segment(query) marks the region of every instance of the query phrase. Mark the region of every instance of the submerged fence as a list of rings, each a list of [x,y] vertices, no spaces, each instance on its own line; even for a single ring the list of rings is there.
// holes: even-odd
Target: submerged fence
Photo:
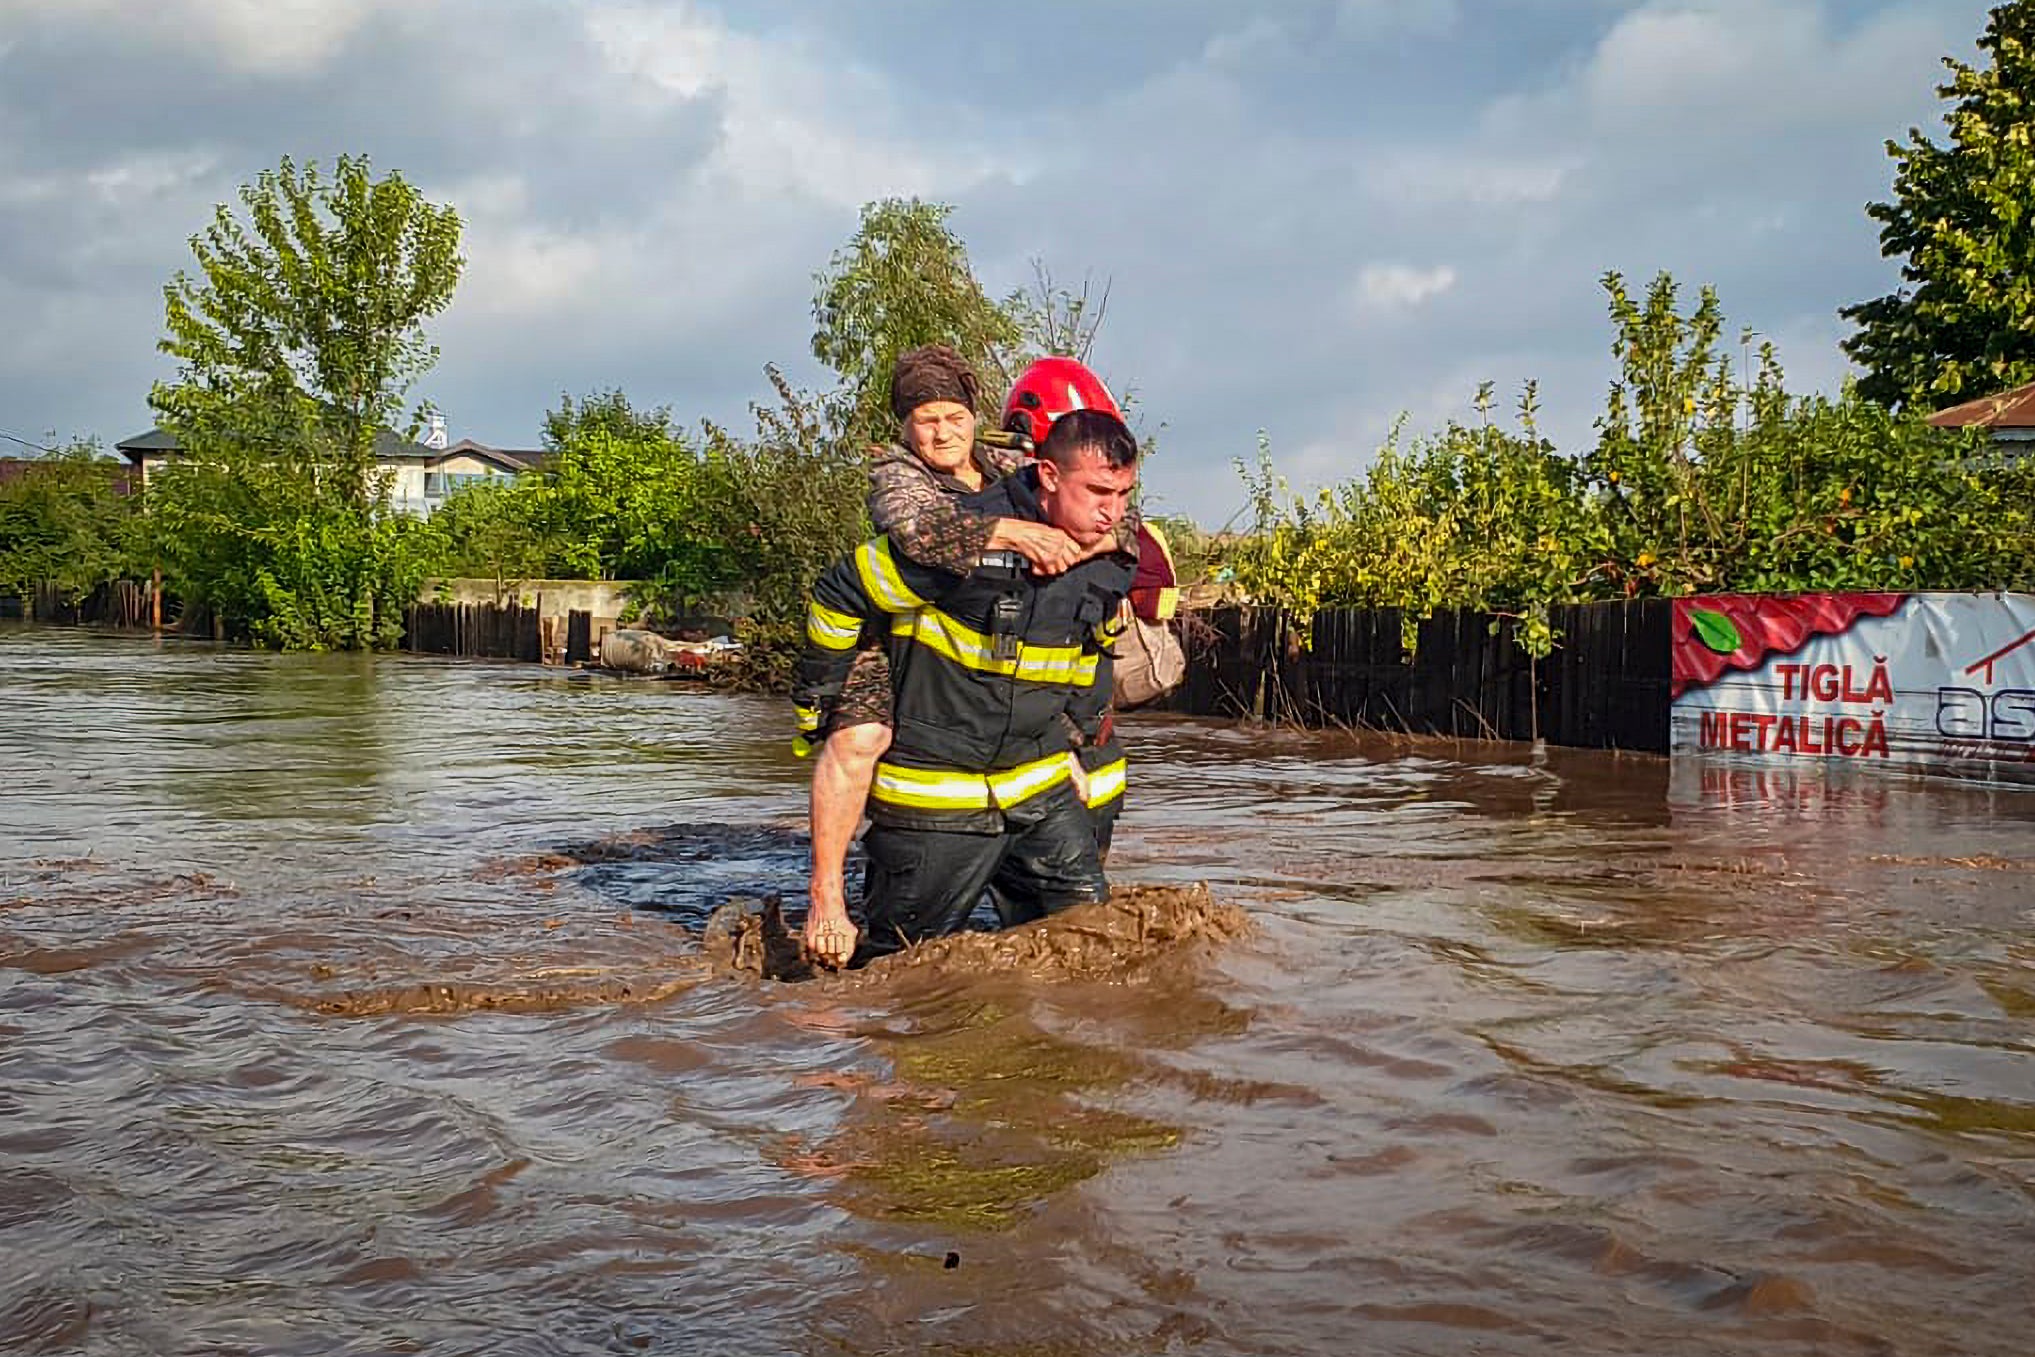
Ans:
[[[1189,661],[1186,681],[1167,706],[1188,714],[1503,740],[1543,740],[1560,745],[1665,752],[1669,746],[1671,601],[1648,600],[1555,607],[1550,616],[1559,637],[1554,653],[1536,662],[1516,642],[1514,619],[1467,611],[1442,612],[1418,621],[1412,653],[1404,645],[1401,612],[1394,609],[1324,611],[1303,630],[1288,615],[1273,609],[1229,608],[1185,615],[1181,622]]]
[[[150,583],[131,580],[116,580],[99,586],[81,598],[69,598],[53,584],[38,585],[29,594],[0,598],[0,617],[69,625],[102,626],[139,629],[152,626],[156,617],[153,607],[154,593]]]
[[[539,663],[585,663],[593,657],[591,613],[574,609],[562,619],[519,604],[414,603],[406,610],[403,649],[414,652],[480,658],[497,658]]]

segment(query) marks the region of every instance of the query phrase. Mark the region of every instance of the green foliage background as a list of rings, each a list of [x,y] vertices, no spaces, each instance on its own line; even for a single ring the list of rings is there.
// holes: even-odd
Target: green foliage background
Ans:
[[[150,400],[188,452],[157,473],[142,501],[119,495],[88,445],[68,450],[0,491],[0,591],[54,584],[71,597],[160,565],[170,589],[257,642],[295,648],[391,646],[426,575],[641,580],[641,616],[655,624],[707,612],[738,616],[757,682],[781,680],[798,642],[805,590],[821,569],[865,535],[865,447],[894,437],[887,382],[896,354],[922,342],[953,343],[978,367],[986,417],[1023,363],[1048,352],[1088,358],[1109,294],[1059,286],[1041,263],[1032,289],[993,299],[978,282],[946,205],[902,198],[873,202],[815,280],[811,350],[836,376],[832,391],[803,392],[766,367],[775,398],[754,408],[754,431],[681,427],[668,408],[639,409],[618,389],[562,400],[546,419],[544,472],[463,486],[426,522],[395,512],[375,443],[416,430],[406,394],[437,357],[422,328],[450,302],[462,268],[459,216],[361,158],[340,157],[331,174],[287,159],[252,182],[191,241],[196,269],[167,285],[165,351],[180,367]],[[1302,497],[1286,488],[1264,444],[1244,475],[1254,514],[1248,532],[1209,536],[1182,519],[1166,524],[1185,578],[1219,573],[1252,598],[1307,614],[1326,607],[1471,608],[1518,616],[1529,648],[1547,649],[1549,604],[1694,592],[2035,587],[2035,466],[2012,464],[1981,435],[1932,431],[1918,413],[2035,375],[2035,0],[2014,0],[1991,11],[1979,67],[1950,61],[1948,141],[1893,143],[1894,201],[1872,205],[1887,255],[1904,259],[1904,290],[1846,309],[1864,378],[1835,396],[1791,394],[1770,346],[1732,362],[1718,298],[1704,288],[1687,308],[1666,274],[1636,296],[1617,273],[1603,278],[1619,371],[1589,447],[1558,449],[1537,427],[1538,391],[1527,385],[1509,422],[1480,390],[1474,419],[1419,438],[1396,430],[1361,476]]]
[[[1640,300],[1612,273],[1604,278],[1621,376],[1610,390],[1594,446],[1577,455],[1560,452],[1535,429],[1536,391],[1527,387],[1512,431],[1492,422],[1489,388],[1479,394],[1480,422],[1409,443],[1396,433],[1362,476],[1303,498],[1287,491],[1262,444],[1255,468],[1239,465],[1254,502],[1254,528],[1223,550],[1221,561],[1248,597],[1307,615],[1327,607],[1397,607],[1416,617],[1453,607],[1519,616],[1523,643],[1540,654],[1549,649],[1548,604],[1699,592],[2020,588],[2035,585],[2035,465],[2013,463],[1977,431],[1950,435],[1847,390],[1838,397],[1788,395],[1772,347],[1762,347],[1751,375],[1737,374],[1719,342],[1724,327],[1717,296],[1707,288],[1684,314],[1673,279],[1662,274]]]
[[[198,273],[177,275],[165,289],[167,334],[159,347],[180,363],[176,380],[158,384],[149,397],[165,428],[177,435],[185,452],[154,476],[145,496],[155,552],[170,587],[257,643],[303,649],[387,647],[400,640],[403,613],[429,567],[425,533],[389,508],[389,476],[376,470],[376,441],[417,421],[403,419],[403,394],[437,357],[420,326],[449,303],[460,272],[459,219],[451,209],[432,205],[397,173],[376,180],[365,158],[340,157],[332,177],[288,159],[241,190],[239,214],[226,204],[191,242]]]
[[[104,583],[147,574],[144,530],[133,499],[120,491],[115,479],[121,468],[88,442],[79,442],[18,466],[19,477],[0,484],[0,595],[27,596],[39,587],[53,587],[63,602],[76,602]]]
[[[1981,67],[1945,59],[1953,78],[1937,92],[1952,104],[1946,115],[1948,139],[1941,145],[1911,128],[1907,143],[1886,143],[1896,167],[1893,200],[1866,209],[1881,224],[1882,254],[1902,260],[1903,289],[1842,311],[1859,328],[1842,346],[1864,371],[1859,394],[1889,407],[1934,410],[2035,380],[2035,143],[2035,0],[2015,0],[1994,8],[1978,44],[1990,61]]]

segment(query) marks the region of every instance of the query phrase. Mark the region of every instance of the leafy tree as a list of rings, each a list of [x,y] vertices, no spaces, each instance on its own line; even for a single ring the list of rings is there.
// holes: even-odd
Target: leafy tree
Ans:
[[[726,578],[746,595],[743,637],[747,667],[738,675],[743,682],[774,688],[787,688],[803,636],[806,597],[816,576],[868,536],[866,463],[860,442],[836,429],[829,403],[793,387],[776,367],[765,368],[779,400],[773,405],[754,404],[755,436],[745,441],[710,425],[698,531],[723,549]]]
[[[896,429],[888,407],[889,379],[897,355],[929,342],[951,344],[984,379],[984,414],[994,414],[1013,374],[1007,365],[1021,339],[1021,326],[1008,308],[990,299],[974,276],[965,247],[947,224],[951,206],[895,197],[864,205],[857,233],[815,278],[813,354],[841,378],[842,426],[856,442],[888,441]]]
[[[644,442],[676,438],[674,418],[668,405],[639,412],[620,388],[610,388],[587,395],[576,402],[569,394],[561,394],[559,407],[546,413],[544,420],[545,445],[555,452],[568,443],[600,431],[627,442]]]
[[[26,594],[43,585],[52,586],[68,601],[76,601],[105,583],[142,572],[140,535],[134,498],[122,492],[117,481],[120,464],[101,456],[95,444],[82,440],[45,457],[18,463],[16,476],[0,484],[0,594]]]
[[[1949,142],[1940,146],[1913,128],[1906,145],[1888,141],[1886,150],[1896,163],[1893,202],[1871,204],[1867,213],[1881,224],[1882,253],[1903,259],[1903,290],[1841,310],[1859,329],[1842,347],[1866,371],[1859,392],[1891,408],[1938,409],[2035,379],[2035,124],[2035,0],[2017,0],[1995,7],[1979,44],[1991,63],[1981,68],[1945,58],[1953,78],[1937,92],[1955,103],[1947,116]]]
[[[543,533],[534,519],[539,498],[528,481],[491,477],[462,484],[449,494],[427,521],[433,544],[430,554],[437,572],[448,577],[493,579],[499,602],[513,582],[549,577],[553,559],[562,551],[562,545]]]
[[[313,163],[300,169],[288,158],[239,192],[244,219],[222,204],[209,227],[191,240],[199,274],[178,273],[165,289],[167,334],[159,346],[181,364],[175,381],[158,384],[149,397],[165,426],[180,437],[187,455],[160,473],[148,496],[165,565],[186,595],[217,610],[232,629],[276,645],[311,648],[388,646],[400,637],[401,615],[423,573],[425,536],[389,519],[387,478],[373,473],[375,441],[399,425],[405,393],[437,357],[420,327],[451,299],[463,262],[457,252],[460,224],[452,208],[432,205],[397,173],[375,180],[365,158],[341,157],[329,181]]]
[[[1717,297],[1707,287],[1685,314],[1672,279],[1662,274],[1638,301],[1615,272],[1605,277],[1620,367],[1590,452],[1566,456],[1534,432],[1534,389],[1527,387],[1516,434],[1491,425],[1488,388],[1479,393],[1480,426],[1449,425],[1440,435],[1404,446],[1396,433],[1362,477],[1303,499],[1285,489],[1262,448],[1256,475],[1242,468],[1257,514],[1256,530],[1226,552],[1239,583],[1251,596],[1307,615],[1320,608],[1395,606],[1417,617],[1448,607],[1519,615],[1521,643],[1541,654],[1557,640],[1547,624],[1548,603],[1705,592],[2022,587],[2035,580],[2035,465],[2012,465],[1978,434],[1933,430],[1917,412],[1891,412],[1848,389],[1837,397],[1790,397],[1772,348],[1762,347],[1755,372],[1740,378],[1718,346],[1725,325]]]
[[[674,427],[668,410],[636,411],[621,391],[608,391],[576,405],[568,398],[545,421],[552,457],[543,478],[526,478],[519,486],[534,533],[549,544],[552,572],[560,577],[641,580],[669,579],[674,587],[711,588],[724,579],[720,547],[702,535],[703,458],[698,448]]]

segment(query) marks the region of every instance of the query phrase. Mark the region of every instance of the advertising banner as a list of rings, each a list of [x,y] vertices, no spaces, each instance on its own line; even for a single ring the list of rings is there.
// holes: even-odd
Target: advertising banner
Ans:
[[[1794,596],[1720,595],[1675,599],[1673,621],[1671,750],[1676,754],[1708,753],[1785,760],[1844,760],[1982,780],[2035,784],[2035,595],[2012,593],[1833,593]]]

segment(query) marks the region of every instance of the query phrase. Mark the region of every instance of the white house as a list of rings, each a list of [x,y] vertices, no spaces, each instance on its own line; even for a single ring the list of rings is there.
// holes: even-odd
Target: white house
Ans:
[[[2019,462],[2035,453],[2035,382],[1966,402],[1931,414],[1926,422],[1938,428],[1962,428],[1975,426],[1987,429],[1991,439],[2012,461]]]
[[[443,420],[435,416],[423,442],[412,442],[386,430],[377,435],[375,447],[376,468],[391,475],[391,507],[416,517],[428,517],[452,490],[466,483],[494,478],[508,479],[541,468],[548,455],[540,451],[497,449],[466,438],[447,446]],[[137,471],[144,486],[153,470],[184,451],[176,436],[158,427],[115,444],[115,448]]]

